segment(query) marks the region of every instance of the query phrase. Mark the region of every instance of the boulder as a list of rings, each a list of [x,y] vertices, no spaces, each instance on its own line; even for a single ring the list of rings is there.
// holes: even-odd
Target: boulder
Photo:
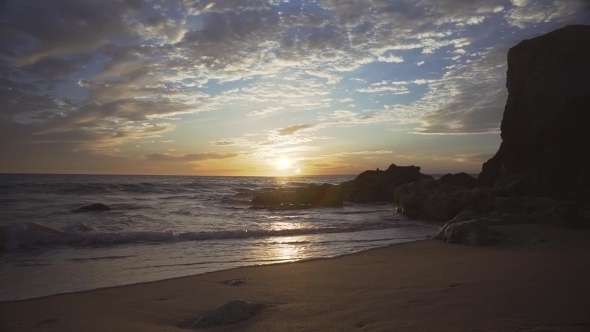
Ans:
[[[460,212],[464,210],[471,210],[477,213],[490,212],[493,208],[495,195],[492,188],[479,188],[467,189],[461,186],[457,186],[442,184],[436,180],[425,180],[417,182],[409,183],[398,187],[395,191],[394,195],[397,212],[412,218],[442,221],[446,222],[453,218]]]
[[[590,42],[590,26],[572,25],[529,40],[522,41],[508,52],[507,88],[509,93],[501,125],[501,134],[502,142],[496,155],[484,164],[478,179],[481,185],[493,186],[502,177],[518,175],[525,175],[545,190],[535,195],[547,195],[561,199],[571,192],[590,188],[590,132],[587,127],[590,122]],[[537,190],[525,190],[528,184],[518,181],[510,185],[509,195],[518,194],[534,194]]]
[[[423,209],[426,202],[430,196],[440,185],[436,180],[424,180],[423,181],[413,182],[397,187],[394,192],[394,201],[396,205],[396,211],[409,217],[420,219],[424,218],[424,214]]]
[[[106,205],[99,203],[95,203],[70,211],[73,212],[77,212],[75,213],[84,212],[93,212],[104,211],[111,210],[109,209],[111,208]]]
[[[408,183],[432,178],[431,176],[420,173],[420,167],[414,166],[398,166],[392,163],[387,170],[383,171],[378,169],[374,171],[370,170],[364,172],[357,176],[354,180],[346,182],[340,185],[343,195],[344,200],[358,203],[379,202],[392,202],[395,188],[401,185]]]
[[[193,323],[192,328],[206,328],[237,323],[248,319],[252,317],[257,313],[264,308],[264,304],[249,302],[238,299],[227,302],[211,312],[205,315]]]
[[[543,183],[543,181],[530,175],[522,174],[516,174],[509,176],[505,175],[498,178],[493,186],[495,191],[498,196],[512,197],[517,196],[535,196],[540,197],[549,195],[549,190]]]
[[[486,226],[481,222],[476,220],[457,222],[452,224],[447,227],[443,236],[443,239],[446,243],[461,244],[473,246],[482,246],[491,245],[499,243],[498,236],[501,234],[492,230]]]
[[[579,227],[580,223],[584,223],[583,217],[580,213],[577,205],[571,202],[557,200],[547,197],[497,197],[495,200],[495,211],[497,215],[495,224],[514,224],[541,223],[552,224],[570,227]]]
[[[478,186],[478,180],[466,173],[462,172],[461,173],[451,174],[447,174],[438,179],[438,183],[450,185],[461,186],[469,189],[474,188]]]
[[[497,197],[494,202],[495,210],[500,213],[517,214],[525,214],[542,213],[551,211],[560,210],[567,214],[575,211],[575,205],[570,202],[557,200],[547,197]]]
[[[454,218],[447,222],[445,224],[439,231],[437,235],[433,238],[436,239],[443,239],[446,231],[448,227],[452,224],[459,222],[473,220],[477,219],[478,215],[476,212],[469,210],[464,210],[455,216]]]

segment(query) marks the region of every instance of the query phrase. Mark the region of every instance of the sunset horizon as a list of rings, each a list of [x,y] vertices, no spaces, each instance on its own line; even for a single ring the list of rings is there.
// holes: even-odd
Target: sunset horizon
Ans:
[[[590,0],[0,0],[0,331],[107,331],[324,331],[525,332],[590,331],[590,69]]]
[[[211,2],[63,1],[52,6],[40,1],[6,1],[0,14],[4,30],[0,59],[2,116],[0,120],[0,173],[15,173],[278,176],[356,174],[368,169],[385,169],[391,164],[421,166],[424,173],[480,173],[482,163],[492,157],[500,143],[500,122],[507,93],[505,86],[506,51],[519,42],[567,25],[586,22],[588,10],[585,1],[477,1],[470,4],[455,1],[404,3],[299,0],[295,1]]]

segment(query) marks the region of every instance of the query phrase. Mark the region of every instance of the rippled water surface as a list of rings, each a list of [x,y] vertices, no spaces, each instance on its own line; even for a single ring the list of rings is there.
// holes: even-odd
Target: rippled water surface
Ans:
[[[50,175],[0,175],[0,301],[13,300],[198,274],[242,266],[288,262],[313,258],[337,256],[391,244],[418,240],[434,233],[437,228],[412,221],[393,213],[392,205],[347,204],[341,208],[324,208],[288,211],[249,210],[253,192],[270,188],[303,186],[308,183],[340,183],[353,177],[315,177],[303,178],[130,176]],[[70,211],[82,206],[98,202],[108,205],[112,210],[102,212],[74,213]]]

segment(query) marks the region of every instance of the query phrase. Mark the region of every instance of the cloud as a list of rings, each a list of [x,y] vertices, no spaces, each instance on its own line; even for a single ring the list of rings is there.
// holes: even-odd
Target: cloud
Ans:
[[[480,164],[487,161],[493,157],[494,153],[479,153],[475,154],[461,154],[450,156],[436,156],[432,157],[433,160],[440,161],[451,161],[463,163],[473,163]]]
[[[109,1],[99,2],[87,0],[60,0],[49,3],[41,0],[29,1],[6,1],[0,18],[6,28],[4,32],[4,37],[11,41],[15,47],[12,51],[19,56],[14,59],[21,65],[33,64],[45,57],[64,54],[73,55],[95,50],[105,44],[112,39],[125,39],[134,37],[138,27],[134,21],[126,18],[141,10],[142,6],[141,1]]]
[[[504,105],[507,97],[507,92],[504,86],[506,67],[506,55],[509,45],[503,45],[488,51],[478,60],[458,66],[445,74],[442,79],[435,83],[431,82],[429,86],[429,91],[422,101],[422,107],[426,110],[420,118],[423,124],[417,131],[423,134],[463,134],[486,133],[498,133]],[[441,106],[440,101],[445,101]]]
[[[209,153],[181,154],[167,154],[157,153],[146,155],[144,156],[148,161],[159,162],[192,162],[210,160],[215,160],[233,158],[239,155],[238,154],[232,153],[216,153]]]
[[[524,28],[530,25],[555,21],[560,22],[579,13],[584,11],[588,12],[589,7],[587,2],[583,1],[560,0],[546,1],[512,0],[513,7],[505,13],[505,19],[509,24],[520,28]]]
[[[383,86],[379,87],[371,87],[367,88],[357,89],[358,92],[368,93],[385,92],[390,92],[393,94],[406,94],[410,93],[410,92],[407,87],[403,86]]]
[[[268,107],[264,109],[258,111],[254,111],[247,114],[249,116],[261,116],[276,112],[284,109],[285,108],[280,106],[278,107]]]
[[[316,125],[310,124],[301,124],[299,125],[295,125],[283,128],[277,130],[277,133],[282,136],[289,135],[291,135],[301,130],[312,128]]]
[[[393,151],[387,150],[374,150],[376,151],[366,150],[368,151],[363,151],[345,152],[326,155],[326,157],[342,157],[349,156],[368,155],[376,155],[393,154]]]
[[[415,132],[423,134],[497,133],[505,96],[504,81],[506,46],[488,48],[499,43],[497,37],[524,38],[587,13],[584,1],[548,0],[537,1],[513,0],[423,0],[414,2],[373,0],[326,0],[295,2],[276,0],[163,1],[115,0],[57,0],[49,2],[41,0],[7,0],[2,3],[0,19],[0,155],[9,150],[21,155],[42,145],[66,156],[78,151],[112,152],[115,146],[124,154],[126,146],[141,138],[162,136],[175,129],[214,119],[230,122],[250,115],[248,131],[259,135],[218,140],[204,135],[204,141],[230,149],[238,147],[261,156],[273,155],[272,149],[315,149],[311,142],[332,138],[309,134],[323,129],[388,122],[421,123]],[[295,125],[273,130],[279,118]],[[415,73],[408,74],[403,68],[407,63],[416,64]],[[349,110],[339,110],[338,103],[354,101]],[[203,117],[193,115],[202,112],[217,112]],[[404,104],[395,104],[393,100],[409,100]],[[166,155],[173,158],[186,155]]]
[[[388,62],[399,63],[403,62],[404,60],[402,57],[391,55],[386,56],[380,55],[377,57],[378,61],[384,62]]]

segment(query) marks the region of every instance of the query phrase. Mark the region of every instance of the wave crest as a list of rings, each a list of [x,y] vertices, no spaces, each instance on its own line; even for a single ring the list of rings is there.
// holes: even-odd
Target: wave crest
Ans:
[[[77,233],[69,231],[62,231],[33,222],[27,222],[0,227],[0,249],[11,250],[29,248],[48,248],[62,246],[84,247],[97,246],[104,246],[139,243],[165,243],[176,242],[250,238],[273,237],[307,235],[325,233],[343,233],[400,227],[396,224],[376,222],[352,226],[338,227],[288,229],[278,230],[244,230],[197,232],[176,232],[171,230],[157,231],[109,232],[88,231],[86,228],[84,233]]]

